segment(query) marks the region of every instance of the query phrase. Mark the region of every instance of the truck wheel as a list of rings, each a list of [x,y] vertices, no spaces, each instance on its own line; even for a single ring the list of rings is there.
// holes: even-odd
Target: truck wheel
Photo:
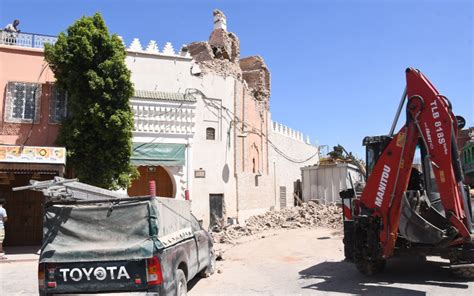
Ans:
[[[176,284],[176,295],[179,296],[186,296],[187,294],[187,283],[186,278],[184,273],[181,269],[177,269],[175,276]]]
[[[199,273],[200,277],[205,278],[209,277],[213,274],[214,274],[216,266],[216,256],[214,250],[212,250],[210,254],[210,261],[208,266]]]
[[[384,260],[371,261],[365,260],[356,261],[356,266],[359,271],[360,272],[365,275],[371,276],[380,273],[384,270],[386,261]]]
[[[451,273],[457,277],[461,278],[470,279],[474,279],[474,267],[470,266],[471,267],[462,267],[450,268]],[[459,264],[461,263],[456,260],[451,260],[451,264],[456,265],[454,264]]]
[[[354,230],[353,221],[344,221],[344,239],[343,237],[344,250],[345,260],[351,262],[355,261],[354,260]]]

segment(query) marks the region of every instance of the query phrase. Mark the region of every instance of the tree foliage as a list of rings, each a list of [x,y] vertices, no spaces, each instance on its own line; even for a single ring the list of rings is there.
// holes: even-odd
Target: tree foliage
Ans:
[[[68,28],[66,33],[61,33],[56,43],[45,47],[45,57],[55,75],[58,87],[67,91],[68,105],[68,116],[62,123],[58,138],[58,144],[66,146],[68,153],[68,166],[72,167],[76,175],[82,182],[109,189],[126,188],[136,174],[136,170],[131,166],[130,161],[132,143],[133,115],[129,103],[134,91],[130,78],[130,73],[125,64],[126,53],[123,43],[117,35],[110,35],[101,14],[97,13],[91,17],[83,17]]]

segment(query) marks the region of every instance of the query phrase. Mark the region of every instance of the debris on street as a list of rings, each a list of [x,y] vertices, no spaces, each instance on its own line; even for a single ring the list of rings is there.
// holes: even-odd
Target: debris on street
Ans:
[[[266,230],[279,229],[309,228],[316,227],[325,227],[337,229],[342,228],[342,216],[340,206],[333,204],[324,205],[313,201],[310,201],[297,207],[289,208],[278,211],[270,211],[264,214],[250,217],[244,225],[229,225],[220,230],[213,230],[212,235],[216,243],[233,244],[236,239],[244,236],[248,236],[262,232]]]

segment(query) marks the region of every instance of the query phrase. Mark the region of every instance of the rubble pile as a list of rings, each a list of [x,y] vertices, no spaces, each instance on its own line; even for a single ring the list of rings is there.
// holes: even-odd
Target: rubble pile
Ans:
[[[298,207],[284,209],[280,211],[270,211],[264,214],[250,217],[244,225],[231,225],[224,227],[221,231],[212,233],[215,242],[224,243],[232,243],[236,239],[243,236],[247,236],[259,233],[266,230],[277,229],[290,229],[306,227],[326,227],[338,229],[342,227],[342,214],[340,206],[334,204],[324,205],[310,201]]]

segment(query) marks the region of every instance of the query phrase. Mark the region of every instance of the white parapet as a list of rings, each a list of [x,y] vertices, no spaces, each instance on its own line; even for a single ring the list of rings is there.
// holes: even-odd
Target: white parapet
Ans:
[[[173,47],[171,43],[170,42],[166,42],[166,43],[163,49],[162,53],[166,55],[175,55],[175,52]]]
[[[127,51],[137,53],[144,53],[154,55],[159,55],[163,56],[176,57],[188,59],[192,59],[191,55],[187,50],[187,46],[185,45],[178,51],[180,52],[175,51],[174,47],[170,42],[166,42],[161,51],[158,45],[155,40],[150,40],[145,49],[138,38],[134,38],[128,47],[121,36],[119,36],[120,40],[124,43]]]
[[[134,38],[128,49],[128,50],[133,51],[138,51],[136,52],[143,51],[142,46],[138,38]]]
[[[145,51],[148,53],[156,54],[160,53],[159,52],[158,46],[156,42],[157,41],[151,40],[148,45]]]
[[[306,136],[301,132],[293,129],[280,123],[273,121],[272,120],[271,127],[273,132],[277,133],[282,135],[293,139],[297,141],[311,145],[310,137],[306,135]]]

